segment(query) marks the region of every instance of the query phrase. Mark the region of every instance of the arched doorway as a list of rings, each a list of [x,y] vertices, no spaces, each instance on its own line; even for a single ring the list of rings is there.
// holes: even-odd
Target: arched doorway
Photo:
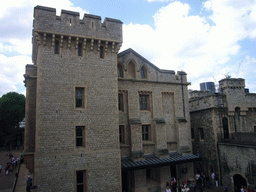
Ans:
[[[237,174],[233,176],[234,186],[234,190],[235,192],[239,192],[241,191],[241,187],[244,186],[248,187],[247,186],[247,183],[245,179],[245,178],[238,174]]]

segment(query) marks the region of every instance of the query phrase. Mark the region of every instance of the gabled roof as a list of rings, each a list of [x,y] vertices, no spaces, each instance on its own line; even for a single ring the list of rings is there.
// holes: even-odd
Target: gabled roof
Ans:
[[[200,157],[192,154],[183,156],[178,153],[174,152],[176,153],[171,153],[169,157],[161,158],[157,157],[154,155],[145,155],[145,160],[138,161],[134,161],[132,160],[128,157],[122,157],[121,161],[121,165],[123,170],[128,169],[144,169],[150,167],[154,167],[165,166],[173,164],[187,163],[195,161],[200,161],[201,159]]]
[[[175,74],[175,71],[173,70],[164,70],[160,69],[155,65],[139,54],[132,49],[130,48],[126,50],[121,52],[117,55],[118,58],[122,57],[127,54],[132,53],[136,56],[142,60],[146,63],[153,67],[154,68],[158,71],[164,73],[168,73]]]

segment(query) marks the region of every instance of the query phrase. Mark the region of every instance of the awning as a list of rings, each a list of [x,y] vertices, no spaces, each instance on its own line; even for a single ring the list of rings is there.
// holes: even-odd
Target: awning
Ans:
[[[171,153],[170,156],[171,157],[159,158],[154,155],[145,155],[145,160],[137,161],[133,161],[128,157],[122,157],[121,162],[122,170],[129,169],[143,169],[151,167],[155,167],[172,165],[176,164],[187,163],[195,161],[200,161],[201,158],[198,156],[192,154],[183,156],[178,153]]]

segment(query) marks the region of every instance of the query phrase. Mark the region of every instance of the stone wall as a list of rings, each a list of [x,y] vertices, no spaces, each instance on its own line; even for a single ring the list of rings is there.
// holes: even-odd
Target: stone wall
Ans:
[[[234,186],[233,180],[233,176],[237,174],[238,174],[245,178],[247,182],[248,187],[256,187],[256,164],[254,160],[255,160],[256,154],[256,146],[252,146],[240,145],[230,144],[220,143],[219,145],[220,157],[220,162],[221,170],[223,177],[223,184],[228,185],[232,187]]]

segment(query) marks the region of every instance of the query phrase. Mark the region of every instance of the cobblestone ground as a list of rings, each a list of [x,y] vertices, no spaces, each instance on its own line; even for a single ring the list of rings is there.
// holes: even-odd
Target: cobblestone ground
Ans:
[[[12,174],[5,175],[5,170],[4,170],[7,164],[7,162],[10,162],[9,156],[6,155],[6,151],[0,151],[0,163],[2,166],[2,170],[0,174],[0,191],[3,192],[11,191],[12,187],[13,189],[13,185],[15,178],[15,174],[19,168],[17,167],[14,169]],[[15,150],[10,152],[16,157],[14,158],[20,157],[20,150]]]

